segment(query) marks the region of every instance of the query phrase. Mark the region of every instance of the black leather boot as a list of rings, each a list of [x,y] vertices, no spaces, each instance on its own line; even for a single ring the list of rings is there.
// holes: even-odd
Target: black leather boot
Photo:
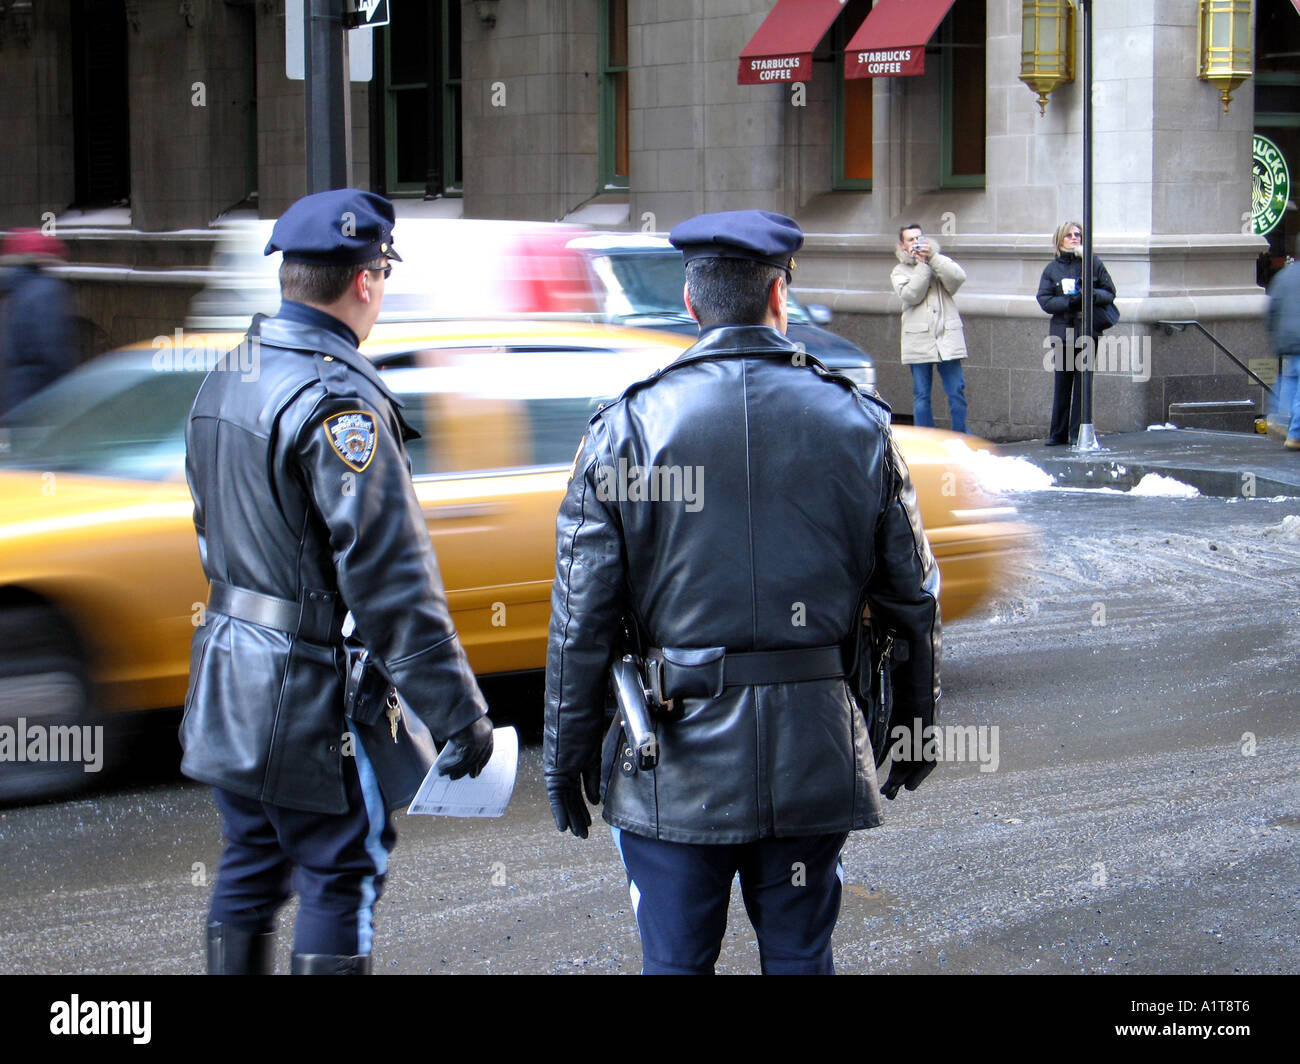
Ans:
[[[268,975],[273,973],[274,932],[253,932],[213,922],[208,924],[207,933],[208,957],[208,974],[219,975]]]
[[[295,975],[371,975],[372,959],[371,955],[347,956],[343,955],[305,954],[294,953],[292,957],[291,973]]]

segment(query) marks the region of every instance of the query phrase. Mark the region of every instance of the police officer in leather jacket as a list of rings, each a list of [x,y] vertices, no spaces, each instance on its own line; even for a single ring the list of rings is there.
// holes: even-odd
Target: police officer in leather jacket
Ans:
[[[586,802],[600,799],[626,868],[648,972],[711,972],[720,950],[733,875],[738,871],[766,973],[832,972],[830,940],[840,903],[839,854],[849,831],[881,824],[881,796],[916,787],[934,767],[932,746],[911,762],[902,746],[881,789],[863,715],[846,682],[843,648],[853,641],[864,605],[906,648],[906,660],[894,669],[894,724],[933,726],[939,691],[940,630],[937,569],[923,533],[908,472],[892,438],[887,406],[822,366],[784,337],[786,288],[803,235],[793,220],[764,211],[741,211],[699,216],[676,227],[669,237],[687,259],[686,304],[702,327],[699,341],[666,369],[632,387],[591,418],[557,522],[557,562],[547,670],[544,769],[556,826],[585,838],[590,820]],[[618,719],[607,725],[607,683],[625,621],[640,654],[665,666],[668,681],[655,722],[660,761],[648,771],[631,758]]]
[[[220,974],[270,973],[275,915],[293,886],[300,898],[292,965],[293,973],[365,974],[370,970],[373,914],[395,835],[370,762],[345,721],[342,627],[349,610],[359,638],[434,736],[457,744],[451,775],[476,774],[491,756],[493,729],[453,624],[425,522],[413,488],[404,441],[412,436],[396,399],[358,348],[379,314],[387,273],[399,259],[392,245],[393,209],[387,199],[347,188],[308,196],[292,205],[277,223],[265,253],[283,252],[281,309],[250,332],[252,375],[247,355],[227,360],[206,377],[192,408],[187,428],[187,469],[202,564],[212,587],[203,623],[195,632],[182,736],[184,773],[213,786],[227,841],[209,913],[209,971]]]

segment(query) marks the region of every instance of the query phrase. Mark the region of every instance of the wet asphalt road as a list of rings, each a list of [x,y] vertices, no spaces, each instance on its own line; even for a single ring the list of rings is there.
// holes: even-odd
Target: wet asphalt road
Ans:
[[[1052,491],[1019,496],[1021,512],[1043,529],[1041,551],[1022,561],[1014,584],[981,616],[945,629],[943,722],[997,730],[996,771],[982,771],[977,759],[941,766],[918,791],[887,805],[885,827],[852,835],[844,853],[847,886],[835,943],[840,972],[1300,972],[1300,697],[1296,694],[1296,647],[1300,643],[1300,500],[1158,499]],[[632,910],[609,832],[598,822],[585,843],[553,829],[540,778],[540,746],[534,725],[507,816],[494,822],[398,817],[399,842],[377,916],[376,972],[634,973],[640,967]],[[118,782],[113,788],[71,800],[0,811],[0,972],[201,972],[202,924],[220,849],[219,822],[206,789],[171,776],[162,783]],[[758,971],[756,945],[736,893],[719,971]],[[495,685],[494,704],[532,722],[536,684]],[[993,731],[984,731],[983,767],[991,768]],[[290,934],[281,933],[280,970],[287,971]]]

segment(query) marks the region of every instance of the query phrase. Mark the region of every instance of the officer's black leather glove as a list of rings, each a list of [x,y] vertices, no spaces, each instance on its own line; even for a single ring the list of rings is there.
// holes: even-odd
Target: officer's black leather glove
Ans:
[[[909,791],[914,791],[920,784],[937,766],[937,760],[899,761],[895,760],[891,766],[889,776],[885,784],[881,789],[881,794],[891,801],[895,798],[898,790],[905,787]]]
[[[453,747],[452,758],[441,767],[441,773],[453,779],[459,779],[467,774],[472,778],[477,777],[490,759],[493,751],[493,726],[487,715],[477,719],[470,725],[450,737],[449,742]]]
[[[595,805],[599,800],[600,774],[600,761],[597,753],[580,773],[558,773],[548,774],[546,781],[548,800],[559,831],[571,830],[576,837],[586,839],[592,819],[583,796],[584,789],[588,801]]]

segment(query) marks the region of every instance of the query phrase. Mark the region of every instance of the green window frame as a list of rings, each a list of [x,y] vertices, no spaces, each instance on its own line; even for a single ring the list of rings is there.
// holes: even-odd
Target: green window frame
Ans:
[[[873,117],[870,109],[874,106],[874,78],[853,79],[854,84],[865,87],[850,89],[845,74],[845,49],[849,40],[869,14],[870,0],[849,0],[832,27],[832,48],[834,55],[834,74],[835,90],[833,96],[832,135],[833,164],[832,169],[832,189],[839,191],[872,191],[874,179],[846,176],[845,151],[847,141],[846,126],[850,119],[849,108],[849,93],[861,93],[867,97],[866,125],[868,129],[874,131]]]
[[[428,7],[428,15],[438,21],[428,28],[430,39],[426,41],[426,53],[432,60],[436,49],[436,63],[430,62],[426,79],[396,83],[392,81],[392,26],[387,27],[384,35],[384,168],[386,192],[391,196],[411,197],[423,196],[429,191],[428,180],[397,180],[399,157],[398,95],[419,93],[425,96],[427,106],[439,107],[441,112],[437,127],[440,132],[439,143],[430,145],[426,127],[426,151],[438,151],[438,171],[441,187],[433,191],[448,197],[463,195],[462,170],[462,123],[461,10],[458,0],[440,0]],[[436,97],[430,93],[431,84],[437,87]]]
[[[629,121],[628,14],[628,0],[599,0],[599,113],[598,160],[599,180],[602,191],[626,191],[629,187],[630,173]]]
[[[941,93],[940,188],[984,188],[986,184],[987,156],[987,8],[984,0],[964,0],[963,13],[968,13],[978,1],[982,14],[978,45],[956,41],[955,13],[957,5],[945,18],[940,29]],[[956,130],[955,110],[957,69],[957,54],[959,50],[966,53],[977,52],[982,64],[979,80],[983,89],[978,95],[985,108],[981,113],[984,172],[954,173],[955,156],[954,141]]]
[[[447,196],[463,196],[463,177],[461,23],[461,6],[458,0],[442,0],[441,62],[441,100],[443,111],[442,134],[442,169],[444,185],[443,194]]]
[[[1300,112],[1284,112],[1255,110],[1254,121],[1256,128],[1265,127],[1300,127]],[[1300,73],[1288,72],[1258,72],[1255,76],[1257,86],[1276,86],[1295,87],[1300,86]]]

